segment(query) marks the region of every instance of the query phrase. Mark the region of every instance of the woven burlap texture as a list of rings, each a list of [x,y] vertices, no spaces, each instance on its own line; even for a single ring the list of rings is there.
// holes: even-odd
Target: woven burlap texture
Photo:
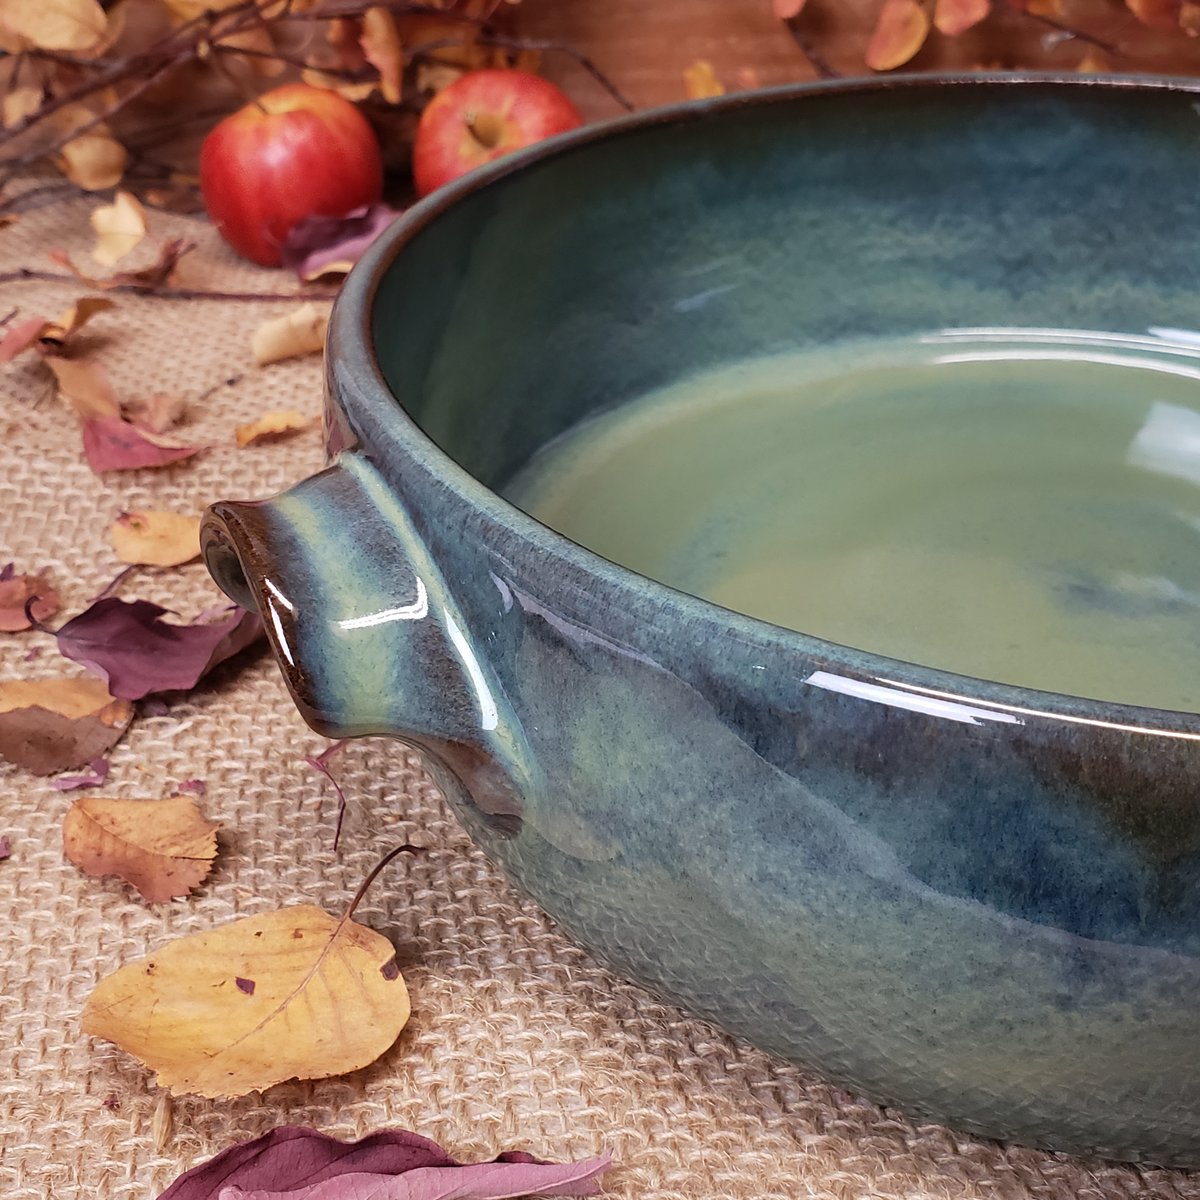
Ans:
[[[272,662],[262,653],[230,665],[164,715],[142,716],[114,752],[106,795],[155,798],[189,777],[207,780],[203,811],[223,825],[215,871],[192,897],[151,908],[115,880],[87,878],[62,859],[60,828],[73,796],[3,763],[0,832],[10,837],[13,856],[0,864],[0,1031],[0,1193],[8,1200],[138,1200],[154,1196],[182,1170],[236,1141],[293,1121],[349,1138],[389,1124],[417,1130],[469,1159],[517,1146],[556,1159],[612,1149],[618,1164],[606,1183],[609,1195],[646,1200],[901,1197],[1200,1197],[1200,1177],[1081,1160],[973,1140],[875,1107],[687,1016],[609,974],[559,934],[537,907],[520,897],[469,841],[418,759],[381,740],[353,744],[334,763],[351,802],[341,848],[331,849],[335,801],[328,785],[302,762],[325,745],[296,715]],[[68,613],[79,611],[120,569],[107,540],[107,525],[120,511],[144,506],[196,512],[213,499],[267,496],[320,466],[319,435],[238,450],[232,428],[272,406],[319,412],[321,368],[317,357],[258,369],[250,356],[250,333],[262,319],[290,311],[295,301],[175,299],[121,295],[79,338],[77,351],[104,364],[123,398],[168,393],[191,401],[188,430],[215,447],[190,464],[95,477],[82,460],[76,423],[55,398],[50,373],[33,353],[0,370],[0,563],[15,559],[18,570],[49,569]],[[413,1018],[395,1046],[373,1065],[344,1078],[285,1084],[239,1101],[175,1098],[168,1132],[152,1077],[121,1050],[81,1035],[78,1015],[96,980],[166,940],[289,903],[314,902],[337,911],[384,849],[405,840],[429,847],[425,856],[401,858],[367,896],[358,917],[394,940],[412,993]],[[179,272],[181,286],[228,291],[290,292],[290,277],[240,264],[202,220],[154,213],[150,242],[178,233],[197,241]],[[45,252],[63,248],[89,267],[88,201],[79,199],[32,209],[0,233],[0,272],[50,267]],[[144,572],[124,583],[120,595],[156,600],[190,616],[218,598],[202,566]],[[77,282],[20,281],[0,284],[0,313],[54,315],[89,289]],[[66,667],[45,634],[0,635],[0,673],[7,678],[45,676]]]

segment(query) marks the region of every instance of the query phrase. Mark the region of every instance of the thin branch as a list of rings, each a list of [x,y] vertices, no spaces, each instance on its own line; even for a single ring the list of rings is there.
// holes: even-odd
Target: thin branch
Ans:
[[[165,299],[187,300],[202,299],[229,301],[305,301],[331,299],[335,293],[329,289],[301,291],[292,293],[221,291],[168,286],[154,287],[131,283],[99,284],[105,292],[147,295]],[[0,285],[27,282],[58,282],[78,284],[79,280],[76,275],[26,268],[20,268],[13,271],[0,273]]]
[[[822,79],[832,79],[841,77],[841,73],[834,68],[817,48],[809,37],[798,28],[795,18],[784,23],[789,34],[818,77]]]
[[[1117,55],[1121,53],[1119,46],[1081,30],[1064,24],[1051,17],[1026,9],[1021,9],[1024,15],[1065,36],[1095,47],[1110,55]]]
[[[634,111],[635,106],[616,85],[588,56],[572,47],[552,41],[506,37],[501,35],[487,34],[479,39],[481,44],[510,49],[564,54],[571,58],[591,76],[625,111]]]
[[[343,922],[350,920],[371,885],[381,872],[397,857],[402,853],[420,854],[427,848],[406,843],[392,849],[375,865],[362,882],[347,908],[342,918]]]

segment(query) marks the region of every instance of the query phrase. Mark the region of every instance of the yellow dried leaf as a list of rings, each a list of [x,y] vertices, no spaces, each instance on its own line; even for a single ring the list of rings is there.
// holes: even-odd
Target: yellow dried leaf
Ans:
[[[60,395],[75,411],[83,419],[120,416],[120,406],[114,390],[103,368],[98,364],[57,357],[52,357],[47,360],[56,377]]]
[[[119,740],[133,718],[133,705],[128,701],[114,699],[99,679],[60,676],[44,679],[0,682],[0,756],[40,776],[79,767],[105,752]]]
[[[866,63],[872,70],[885,71],[901,66],[913,58],[925,42],[931,27],[930,9],[920,0],[884,0],[877,23],[866,50]]]
[[[372,81],[360,83],[347,83],[339,77],[316,69],[309,68],[301,72],[302,80],[311,86],[336,92],[344,98],[354,103],[364,100],[376,90],[376,83]]]
[[[127,162],[127,154],[124,148],[102,123],[66,143],[56,157],[56,165],[71,182],[88,191],[104,190],[116,186],[122,178]]]
[[[97,236],[97,241],[92,253],[93,258],[102,265],[111,266],[137,246],[146,235],[146,221],[144,208],[136,198],[126,191],[118,191],[111,205],[104,205],[91,212],[90,223]]]
[[[403,47],[394,17],[390,11],[381,7],[371,7],[363,15],[360,43],[364,57],[379,71],[381,92],[385,101],[391,104],[398,104],[402,97],[402,79],[404,67]]]
[[[289,314],[263,322],[253,334],[251,346],[256,362],[261,366],[288,358],[321,351],[323,348],[329,313],[328,306],[307,303]]]
[[[127,564],[168,567],[181,565],[197,558],[200,552],[199,535],[200,517],[157,510],[144,510],[122,513],[110,528],[110,539],[120,561]]]
[[[83,1032],[115,1042],[157,1073],[158,1084],[176,1093],[193,1093],[212,1098],[240,1096],[292,1078],[313,1079],[342,1074],[369,1064],[390,1047],[406,1023],[410,1009],[407,990],[395,964],[393,947],[383,936],[348,919],[336,919],[315,906],[302,905],[238,920],[210,931],[169,942],[146,959],[126,965],[97,985],[82,1015]]]
[[[217,851],[216,831],[220,825],[204,820],[192,799],[181,795],[158,801],[117,799],[89,796],[77,800],[68,812],[62,827],[65,857],[90,876],[117,875],[136,888],[150,902],[157,903],[188,894],[206,878]]]
[[[957,36],[984,20],[990,14],[991,0],[935,0],[933,22],[938,31],[947,36]]]
[[[275,441],[301,432],[311,427],[313,420],[294,410],[269,410],[254,422],[237,426],[235,432],[237,445],[242,448],[263,441]]]
[[[87,50],[99,42],[106,32],[107,20],[104,10],[96,0],[4,0],[0,5],[0,23],[11,33],[27,39],[32,45],[40,49],[79,52]]]
[[[685,92],[688,99],[693,100],[724,95],[726,90],[717,77],[711,62],[702,59],[696,61],[684,70],[683,75]]]
[[[6,91],[0,104],[0,114],[5,128],[11,128],[26,117],[39,109],[44,99],[43,88],[31,86],[20,86]]]
[[[49,322],[40,336],[42,341],[64,342],[77,331],[97,313],[116,308],[115,302],[103,297],[83,297],[65,310],[55,322]]]
[[[1087,74],[1103,74],[1111,70],[1111,64],[1105,53],[1094,47],[1090,47],[1076,67],[1077,72]]]

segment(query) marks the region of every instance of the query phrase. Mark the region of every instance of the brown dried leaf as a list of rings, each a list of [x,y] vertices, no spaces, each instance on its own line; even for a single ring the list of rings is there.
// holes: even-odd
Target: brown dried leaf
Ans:
[[[113,1041],[157,1073],[157,1083],[175,1093],[193,1093],[212,1098],[240,1096],[295,1077],[310,1079],[342,1074],[371,1063],[392,1045],[410,1015],[407,989],[394,964],[394,947],[381,935],[346,918],[338,920],[313,905],[300,905],[240,920],[163,945],[146,959],[128,964],[96,986],[82,1016],[83,1032]]]
[[[387,8],[371,7],[363,15],[360,42],[364,56],[380,73],[380,90],[386,103],[399,104],[402,97],[402,79],[404,67],[403,48],[394,16]]]
[[[1180,0],[1125,0],[1127,8],[1136,16],[1138,20],[1149,27],[1165,29],[1173,29],[1178,26],[1180,14]]]
[[[90,222],[97,235],[97,242],[92,252],[92,257],[104,266],[112,266],[140,243],[146,234],[145,212],[140,202],[127,191],[117,191],[112,204],[101,206],[92,212]]]
[[[110,528],[110,539],[120,561],[130,565],[177,566],[194,560],[200,553],[199,535],[200,517],[157,510],[144,510],[122,513]]]
[[[984,20],[990,14],[991,0],[935,0],[933,23],[938,31],[947,36],[957,36]]]
[[[96,0],[3,0],[0,10],[0,24],[11,33],[28,40],[30,44],[40,49],[79,52],[88,50],[103,38],[107,27],[107,19],[104,10]]]
[[[120,407],[114,390],[106,372],[99,364],[51,356],[47,360],[57,379],[60,396],[85,420],[100,417],[120,417]]]
[[[235,432],[237,445],[242,448],[258,443],[282,440],[311,428],[313,421],[296,410],[268,410],[254,422],[237,426]]]
[[[127,162],[127,154],[124,148],[102,122],[65,144],[55,159],[55,163],[67,178],[77,186],[89,191],[105,190],[116,186],[123,176]]]
[[[288,358],[321,351],[323,348],[329,313],[328,306],[307,303],[289,314],[263,322],[253,334],[251,346],[256,362],[261,366]]]
[[[888,71],[905,64],[915,56],[925,42],[931,27],[931,19],[928,7],[920,0],[885,0],[866,52],[866,64],[874,71]]]
[[[5,128],[10,128],[40,108],[44,98],[44,91],[41,87],[29,86],[20,86],[6,91],[0,104],[0,117]]]
[[[799,16],[805,6],[806,0],[772,0],[773,12],[778,19],[786,21]]]
[[[66,815],[63,828],[64,853],[69,860],[87,874],[97,876],[116,875],[135,887],[148,902],[158,903],[190,893],[208,875],[217,851],[216,831],[220,825],[203,819],[193,800],[181,795],[158,801],[112,799],[88,795],[76,801]]]
[[[60,605],[59,597],[42,572],[35,574],[12,574],[11,565],[0,572],[0,632],[20,632],[33,627],[26,610],[27,603],[34,619],[41,622],[58,612]]]
[[[132,703],[112,698],[102,680],[61,676],[41,680],[0,682],[0,756],[38,775],[50,775],[81,766],[104,754],[121,738],[133,717]]]
[[[694,62],[683,71],[685,94],[689,100],[694,100],[724,95],[726,90],[717,77],[712,64],[707,60],[701,59]]]

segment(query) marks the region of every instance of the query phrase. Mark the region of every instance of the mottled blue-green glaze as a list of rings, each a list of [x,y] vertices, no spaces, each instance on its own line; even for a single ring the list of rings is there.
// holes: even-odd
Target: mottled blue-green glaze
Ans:
[[[537,446],[587,414],[700,369],[758,353],[950,326],[1041,326],[1141,332],[1152,326],[1195,327],[1200,311],[1200,96],[1174,86],[930,81],[835,86],[711,102],[557,140],[430,199],[392,229],[353,273],[334,314],[328,363],[330,469],[265,505],[217,505],[207,522],[208,563],[230,593],[261,606],[301,711],[329,734],[394,733],[433,750],[472,833],[582,944],[614,967],[766,1047],[875,1098],[979,1133],[1124,1158],[1200,1166],[1200,717],[1114,706],[978,682],[848,650],[724,611],[610,565],[529,520],[493,494]]]

